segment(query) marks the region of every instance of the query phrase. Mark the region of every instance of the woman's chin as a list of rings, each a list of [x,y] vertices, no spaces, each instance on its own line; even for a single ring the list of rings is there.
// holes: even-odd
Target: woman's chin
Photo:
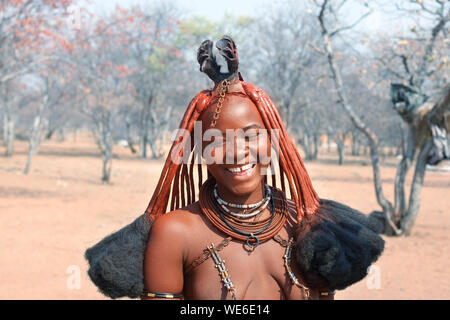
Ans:
[[[256,190],[258,186],[254,187],[256,186],[238,185],[240,186],[229,186],[231,187],[225,186],[234,196],[239,197],[243,197],[247,196],[251,194]]]
[[[235,181],[235,179],[224,179],[222,185],[225,188],[231,193],[237,197],[243,197],[251,194],[257,190],[261,185],[261,182],[263,177],[253,177],[250,179],[239,181]]]

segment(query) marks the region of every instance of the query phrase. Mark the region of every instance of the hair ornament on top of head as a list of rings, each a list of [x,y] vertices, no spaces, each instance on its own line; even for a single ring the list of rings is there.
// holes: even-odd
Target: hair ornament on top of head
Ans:
[[[209,40],[205,40],[200,46],[197,53],[197,59],[200,65],[200,71],[204,73],[214,82],[216,86],[225,79],[231,80],[230,81],[239,77],[238,70],[239,62],[236,45],[232,38],[228,36],[224,36],[221,40],[216,41],[215,46],[213,41]]]

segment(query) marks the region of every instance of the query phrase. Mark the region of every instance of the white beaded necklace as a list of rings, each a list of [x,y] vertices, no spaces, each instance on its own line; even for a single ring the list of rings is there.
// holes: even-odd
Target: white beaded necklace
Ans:
[[[215,184],[214,190],[214,194],[219,203],[235,208],[238,208],[243,209],[241,208],[248,209],[255,208],[259,206],[264,202],[265,202],[267,198],[271,198],[269,196],[271,191],[267,184],[266,186],[265,184],[265,197],[260,201],[256,203],[252,204],[237,204],[228,202],[224,200],[218,196],[217,189],[217,184]]]
[[[266,196],[262,200],[257,203],[253,204],[236,204],[228,202],[224,200],[218,195],[217,190],[217,183],[213,190],[215,198],[220,205],[223,210],[228,213],[238,218],[250,218],[255,216],[262,212],[267,206],[270,200],[271,196],[271,191],[269,187],[265,185]],[[226,206],[243,209],[243,213],[234,212],[228,209]],[[247,213],[248,209],[254,209],[258,208],[258,209],[251,213]]]

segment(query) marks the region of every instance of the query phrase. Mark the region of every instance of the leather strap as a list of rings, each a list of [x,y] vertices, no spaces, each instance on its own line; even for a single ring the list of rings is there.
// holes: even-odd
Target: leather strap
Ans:
[[[210,253],[208,249],[204,249],[201,255],[200,255],[195,259],[193,261],[186,269],[184,273],[187,274],[191,272],[194,269],[205,261],[210,257]],[[216,251],[221,251],[224,247],[228,246],[229,243],[232,239],[232,237],[228,237],[224,239],[215,247]]]

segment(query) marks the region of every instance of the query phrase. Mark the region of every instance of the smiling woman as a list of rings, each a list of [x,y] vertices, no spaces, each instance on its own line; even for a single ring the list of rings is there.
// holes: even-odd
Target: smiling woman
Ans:
[[[348,207],[333,201],[320,199],[314,189],[298,152],[286,131],[277,109],[264,91],[254,85],[244,82],[238,70],[237,48],[231,37],[224,37],[214,45],[227,64],[227,68],[222,68],[218,63],[210,40],[203,42],[198,51],[199,68],[215,82],[215,88],[200,93],[192,100],[181,121],[179,134],[173,144],[146,212],[131,225],[108,237],[85,253],[90,265],[89,275],[104,293],[113,297],[124,296],[154,299],[330,299],[334,290],[344,288],[364,277],[370,264],[376,260],[383,250],[384,242],[375,232],[365,216]],[[204,181],[202,174],[202,164],[195,161],[199,151],[205,160],[208,175]],[[196,129],[201,128],[202,139],[191,139]]]
[[[262,198],[264,188],[260,186],[263,178],[263,169],[267,167],[269,163],[263,164],[259,161],[270,153],[270,142],[267,135],[257,135],[250,140],[251,134],[255,135],[255,132],[246,132],[255,128],[266,129],[254,103],[249,99],[234,95],[239,90],[243,90],[238,81],[230,88],[219,117],[214,128],[220,131],[222,137],[225,131],[225,139],[218,138],[219,144],[205,152],[214,142],[208,144],[204,141],[202,154],[206,160],[208,172],[214,177],[218,184],[219,193],[228,201],[246,202],[256,202]],[[210,131],[209,126],[215,115],[215,104],[211,104],[203,113],[199,120],[203,123],[203,131]],[[208,161],[208,156],[216,161]],[[230,190],[234,195],[229,194]]]

